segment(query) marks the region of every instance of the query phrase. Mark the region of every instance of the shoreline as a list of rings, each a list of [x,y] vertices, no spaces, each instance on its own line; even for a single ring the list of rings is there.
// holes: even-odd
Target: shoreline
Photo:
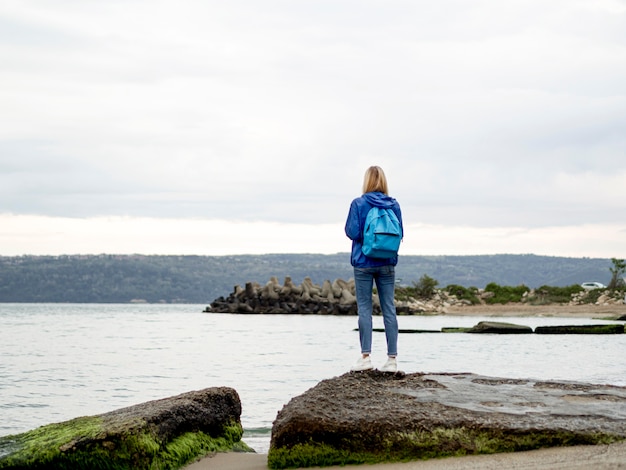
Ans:
[[[404,462],[323,467],[332,470],[351,468],[366,468],[372,470],[468,470],[477,468],[499,470],[503,468],[512,469],[552,469],[557,468],[580,469],[594,468],[598,470],[606,468],[626,468],[626,440],[607,445],[555,447],[521,452],[466,456]],[[592,304],[578,305],[535,305],[509,303],[502,305],[449,306],[445,313],[435,314],[440,316],[495,317],[509,317],[513,318],[536,317],[607,319],[626,315],[626,305],[596,305]],[[184,470],[267,470],[267,454],[249,454],[232,452],[208,456],[185,467]]]
[[[597,470],[606,469],[626,468],[626,440],[606,445],[555,447],[527,451],[491,454],[472,455],[434,459],[372,464],[322,467],[329,470],[352,469],[366,468],[368,470],[471,470],[475,469],[496,470],[506,469],[519,470],[537,469],[541,470],[556,469],[586,469],[593,468]],[[213,454],[185,467],[184,470],[267,470],[267,454],[234,453]]]
[[[540,317],[573,318],[606,319],[612,317],[616,318],[626,314],[626,304],[620,304],[598,305],[593,304],[573,305],[550,304],[544,305],[530,305],[522,303],[509,303],[507,304],[459,306],[451,306],[447,308],[445,313],[439,314],[443,316],[488,316],[511,317]]]

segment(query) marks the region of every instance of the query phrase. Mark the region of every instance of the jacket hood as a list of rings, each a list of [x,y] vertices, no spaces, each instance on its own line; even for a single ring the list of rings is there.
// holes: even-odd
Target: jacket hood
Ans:
[[[394,198],[384,194],[380,192],[371,192],[363,194],[363,196],[367,202],[373,206],[384,208],[391,208],[397,202]]]

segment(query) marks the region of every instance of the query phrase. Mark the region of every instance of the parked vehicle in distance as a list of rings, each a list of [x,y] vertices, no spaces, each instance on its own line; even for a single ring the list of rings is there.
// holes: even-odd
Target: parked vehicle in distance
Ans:
[[[585,282],[581,284],[581,287],[586,290],[601,289],[608,287],[599,282]]]

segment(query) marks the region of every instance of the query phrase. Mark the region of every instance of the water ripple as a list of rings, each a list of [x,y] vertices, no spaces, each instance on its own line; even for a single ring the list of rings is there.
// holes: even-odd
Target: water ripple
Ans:
[[[209,387],[228,386],[236,389],[242,399],[244,440],[259,452],[267,452],[272,422],[283,405],[320,381],[346,372],[358,355],[358,335],[355,317],[276,315],[251,316],[204,314],[202,305],[144,305],[0,304],[0,357],[0,407],[2,411],[1,435],[19,433],[39,426],[80,416],[97,414],[151,400]],[[405,372],[472,372],[483,375],[517,378],[557,379],[626,385],[626,335],[588,336],[421,334],[401,334],[399,342],[399,366]],[[484,319],[465,317],[416,317],[399,317],[401,328],[434,330],[452,326],[471,326]],[[533,327],[558,324],[586,324],[594,322],[586,319],[518,318],[515,322]],[[385,340],[383,334],[374,334],[372,359],[376,365],[385,363]],[[376,317],[374,328],[382,328],[382,318]]]

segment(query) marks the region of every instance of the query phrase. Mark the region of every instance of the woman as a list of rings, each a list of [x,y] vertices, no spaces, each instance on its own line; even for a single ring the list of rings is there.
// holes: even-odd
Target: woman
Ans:
[[[386,333],[388,360],[380,370],[386,372],[397,372],[397,351],[398,326],[394,301],[395,275],[395,267],[398,260],[397,255],[391,258],[371,258],[362,253],[364,227],[367,214],[373,206],[391,209],[396,215],[403,230],[400,206],[396,200],[388,195],[388,184],[383,170],[377,166],[371,166],[365,173],[363,188],[363,195],[352,201],[345,227],[345,234],[352,240],[351,263],[354,269],[354,274],[358,312],[359,335],[362,355],[351,370],[356,371],[368,370],[373,368],[370,356],[372,341],[372,289],[375,281],[380,301]]]

